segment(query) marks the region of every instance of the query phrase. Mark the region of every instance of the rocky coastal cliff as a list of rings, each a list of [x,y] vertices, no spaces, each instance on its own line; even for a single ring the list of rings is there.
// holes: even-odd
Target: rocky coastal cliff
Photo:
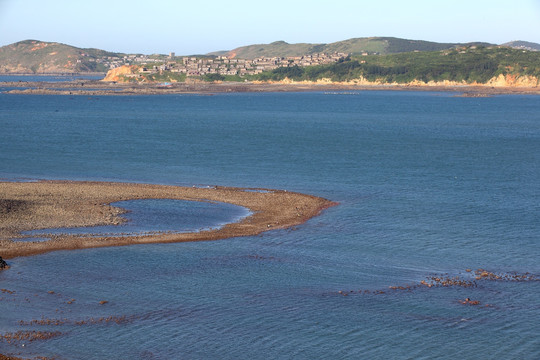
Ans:
[[[533,76],[528,76],[506,75],[500,74],[500,75],[492,78],[484,83],[475,82],[469,83],[462,81],[461,82],[444,80],[445,81],[428,81],[428,82],[417,80],[405,83],[375,81],[371,81],[361,78],[345,82],[334,82],[330,79],[326,78],[321,79],[315,82],[319,84],[332,84],[355,85],[379,85],[409,86],[420,87],[453,87],[466,86],[483,87],[506,88],[536,88],[540,87],[540,79]],[[301,83],[288,79],[284,79],[278,83],[288,84]],[[312,83],[310,82],[302,82],[305,83]]]
[[[322,78],[315,81],[297,81],[287,78],[277,81],[255,81],[259,83],[281,84],[285,85],[290,84],[317,84],[340,85],[380,86],[383,85],[406,86],[423,87],[445,87],[470,86],[504,88],[512,88],[516,87],[523,88],[536,88],[540,87],[540,79],[534,76],[524,75],[506,75],[500,74],[484,83],[474,82],[468,83],[464,81],[459,82],[446,80],[440,81],[428,81],[414,80],[406,83],[386,82],[381,80],[371,81],[361,77],[349,81],[339,82],[333,81],[329,78]],[[137,81],[137,77],[139,72],[139,67],[132,65],[125,65],[108,71],[105,77],[102,81],[109,82],[120,82]],[[149,82],[145,77],[144,82]]]
[[[137,73],[138,71],[138,66],[130,65],[125,65],[109,70],[107,73],[105,77],[102,81],[117,82],[122,82],[127,80],[126,75],[133,75]]]

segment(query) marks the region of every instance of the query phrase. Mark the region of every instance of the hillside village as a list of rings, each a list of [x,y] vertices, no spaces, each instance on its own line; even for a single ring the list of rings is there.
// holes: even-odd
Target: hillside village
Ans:
[[[243,46],[232,50],[193,56],[177,56],[173,53],[166,54],[127,54],[91,48],[80,48],[60,43],[35,40],[25,40],[0,47],[0,74],[51,74],[104,73],[128,66],[133,77],[146,78],[151,81],[163,81],[165,71],[170,78],[179,81],[188,77],[203,77],[207,79],[231,76],[235,77],[252,76],[277,69],[297,66],[302,69],[314,65],[329,65],[351,57],[378,55],[385,56],[395,54],[409,53],[408,57],[418,54],[442,51],[446,52],[459,49],[492,48],[512,48],[528,52],[540,51],[540,44],[523,41],[515,41],[499,45],[479,42],[469,43],[437,43],[418,40],[412,40],[388,37],[372,37],[368,38],[355,38],[328,44],[289,44],[283,41]]]
[[[123,61],[114,62],[109,65],[111,69],[123,65],[140,65],[139,74],[152,74],[168,71],[175,73],[181,73],[189,76],[196,77],[211,74],[217,74],[225,76],[230,75],[237,76],[253,75],[281,67],[302,66],[300,67],[326,64],[340,61],[345,59],[349,55],[344,53],[331,53],[333,54],[320,53],[295,57],[287,57],[259,58],[251,60],[233,58],[229,58],[225,56],[219,56],[215,58],[208,58],[186,57],[176,58],[172,52],[167,59],[153,59],[145,56],[129,55],[124,58]],[[138,74],[131,74],[126,77],[137,77]]]

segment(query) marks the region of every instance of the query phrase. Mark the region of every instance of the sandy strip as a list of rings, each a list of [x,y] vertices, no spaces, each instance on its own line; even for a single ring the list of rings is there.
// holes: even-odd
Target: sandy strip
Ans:
[[[38,82],[6,82],[0,84],[5,87],[23,88],[4,91],[8,94],[39,94],[95,96],[118,95],[152,95],[175,94],[199,94],[208,95],[222,93],[265,92],[305,92],[316,91],[321,92],[344,91],[417,91],[455,92],[464,96],[481,97],[508,94],[527,94],[540,95],[540,87],[496,87],[476,85],[427,85],[405,84],[361,84],[304,82],[292,83],[279,82],[275,83],[257,82],[224,82],[220,83],[202,82],[190,82],[172,83],[170,87],[160,87],[155,83],[115,83],[96,80],[83,80],[77,81],[56,83]]]
[[[280,190],[254,191],[250,189],[223,187],[210,187],[206,188],[122,183],[55,181],[41,181],[39,182],[0,182],[0,255],[5,259],[21,256],[35,255],[52,251],[129,245],[147,243],[159,243],[213,240],[243,236],[253,236],[269,230],[288,228],[298,225],[317,215],[324,209],[337,204],[328,200],[314,196]],[[133,199],[171,199],[201,201],[218,201],[242,206],[250,209],[253,214],[236,223],[228,224],[220,229],[180,234],[166,233],[137,236],[114,237],[102,236],[92,237],[77,235],[55,235],[48,241],[12,241],[11,239],[24,237],[20,232],[29,230],[64,227],[75,227],[119,224],[125,220],[120,216],[124,210],[108,205],[113,202]]]

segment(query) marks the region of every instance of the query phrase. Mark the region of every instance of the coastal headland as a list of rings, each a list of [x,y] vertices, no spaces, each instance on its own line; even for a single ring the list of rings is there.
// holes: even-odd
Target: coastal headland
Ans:
[[[207,187],[189,187],[143,184],[98,182],[48,181],[37,182],[0,182],[0,256],[6,259],[22,256],[28,256],[54,251],[153,243],[164,243],[215,240],[232,237],[253,236],[269,230],[290,228],[303,223],[317,215],[323,210],[337,204],[322,198],[283,190],[253,189],[213,186]],[[246,207],[251,211],[251,215],[235,223],[230,223],[218,229],[186,233],[161,232],[141,235],[129,234],[123,236],[77,235],[63,234],[47,235],[48,241],[16,240],[29,237],[20,233],[28,230],[103,225],[118,225],[126,220],[120,216],[125,210],[109,205],[113,202],[136,199],[169,199],[216,202],[223,202]]]

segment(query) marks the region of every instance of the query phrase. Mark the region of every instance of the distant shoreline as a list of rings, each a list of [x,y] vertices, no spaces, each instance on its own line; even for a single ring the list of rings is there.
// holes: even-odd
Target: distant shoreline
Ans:
[[[115,96],[124,95],[153,95],[176,94],[200,94],[258,92],[314,92],[345,91],[379,91],[383,90],[398,91],[419,91],[452,92],[458,93],[462,96],[479,97],[512,94],[523,94],[540,95],[540,87],[499,87],[464,85],[428,85],[364,84],[360,85],[333,83],[316,83],[298,82],[294,83],[276,82],[272,83],[258,82],[181,82],[162,85],[155,83],[123,83],[105,82],[98,80],[78,80],[55,83],[45,82],[27,82],[21,81],[0,83],[4,87],[17,88],[3,92],[7,94],[47,95]]]
[[[105,78],[106,73],[104,72],[87,72],[83,73],[77,72],[55,73],[33,73],[24,72],[20,73],[0,73],[0,76],[26,76],[30,77],[32,76],[36,77],[43,76],[55,76],[59,77],[66,76],[64,77],[77,76],[104,76]]]
[[[282,190],[237,188],[213,186],[209,187],[188,187],[125,183],[62,181],[41,181],[37,182],[0,182],[0,190],[2,197],[0,204],[0,256],[5,259],[41,254],[54,251],[155,243],[166,243],[216,240],[234,237],[253,236],[269,230],[289,228],[303,223],[336,203],[319,197]],[[20,233],[27,230],[102,225],[115,225],[124,221],[120,216],[124,210],[108,205],[113,202],[136,199],[172,199],[196,201],[218,201],[246,207],[253,213],[239,222],[227,224],[218,229],[187,233],[160,232],[142,235],[135,234],[123,236],[57,234],[35,236],[51,238],[47,241],[13,241],[13,239],[32,237]]]

